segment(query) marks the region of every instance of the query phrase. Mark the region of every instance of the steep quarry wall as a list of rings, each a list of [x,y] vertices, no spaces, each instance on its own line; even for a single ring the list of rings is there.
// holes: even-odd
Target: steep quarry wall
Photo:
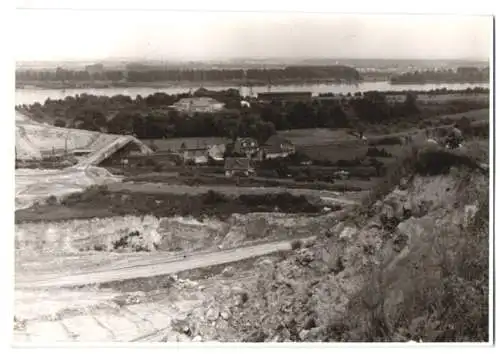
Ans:
[[[222,338],[256,341],[363,341],[377,340],[406,341],[411,339],[428,341],[452,339],[477,341],[484,340],[488,333],[481,330],[487,325],[487,293],[488,235],[488,175],[461,169],[452,169],[449,174],[436,176],[416,176],[410,181],[403,182],[370,208],[362,219],[351,218],[332,226],[325,237],[318,239],[313,247],[296,251],[292,257],[275,265],[262,273],[260,281],[251,286],[245,285],[249,294],[254,294],[242,311],[235,311],[230,331],[217,334]],[[466,315],[448,314],[441,306],[447,304],[455,311],[474,311]],[[446,297],[446,289],[454,289],[452,297]],[[431,303],[438,307],[425,309]]]
[[[216,250],[232,248],[247,244],[313,236],[325,231],[326,220],[335,216],[327,215],[312,217],[275,213],[252,213],[250,214],[234,214],[228,219],[224,221],[213,218],[198,220],[191,217],[157,218],[153,216],[138,217],[134,216],[79,220],[49,223],[41,222],[16,224],[16,247],[18,254],[72,254],[108,252],[150,252],[161,251],[174,252],[178,251],[189,252],[200,250]]]

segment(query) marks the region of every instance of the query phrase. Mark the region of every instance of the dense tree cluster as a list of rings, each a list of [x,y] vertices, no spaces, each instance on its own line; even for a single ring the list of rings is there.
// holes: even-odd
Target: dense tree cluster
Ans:
[[[466,89],[450,89],[446,87],[439,88],[428,90],[386,90],[382,92],[385,95],[405,95],[409,93],[416,95],[422,94],[427,95],[459,94],[489,94],[490,91],[488,87],[481,87],[478,86],[474,87],[469,87]],[[317,96],[322,97],[359,97],[363,96],[363,92],[355,92],[353,93],[349,92],[345,94],[341,93],[333,94],[335,93],[321,93]]]
[[[468,83],[489,82],[489,68],[482,69],[474,67],[459,67],[455,72],[451,69],[445,70],[431,70],[410,72],[394,76],[390,80],[392,84],[414,84],[437,83],[443,82],[452,83]]]
[[[176,82],[183,81],[197,82],[204,81],[221,81],[242,80],[255,81],[265,83],[289,80],[314,80],[327,79],[352,82],[361,80],[361,76],[356,69],[346,66],[336,65],[332,66],[290,66],[278,69],[249,69],[246,73],[241,69],[205,69],[195,70],[191,69],[145,68],[141,70],[115,70],[89,71],[83,70],[77,71],[58,68],[54,71],[38,71],[32,70],[16,71],[16,78],[17,82],[40,81],[110,81],[147,82],[170,81]]]
[[[205,89],[200,89],[191,96],[208,96],[225,103],[226,108],[220,112],[200,113],[188,113],[175,110],[169,107],[181,98],[191,97],[189,93],[170,95],[160,92],[144,97],[139,95],[134,98],[125,95],[105,96],[97,96],[85,94],[70,96],[60,100],[47,99],[43,105],[39,103],[17,107],[38,119],[53,122],[54,125],[119,134],[132,134],[142,139],[153,139],[177,137],[197,137],[220,136],[232,138],[248,136],[263,142],[277,130],[316,128],[347,128],[362,129],[366,125],[390,125],[405,121],[425,118],[426,109],[418,104],[415,93],[407,92],[404,102],[387,102],[385,93],[376,91],[366,92],[361,96],[356,94],[348,99],[344,97],[337,99],[321,98],[306,102],[281,102],[275,101],[268,103],[252,101],[250,107],[241,107],[242,98],[237,90],[210,91]],[[458,100],[442,106],[443,113],[457,113],[476,108],[483,108],[484,104],[462,101]],[[436,114],[435,107],[431,114]]]

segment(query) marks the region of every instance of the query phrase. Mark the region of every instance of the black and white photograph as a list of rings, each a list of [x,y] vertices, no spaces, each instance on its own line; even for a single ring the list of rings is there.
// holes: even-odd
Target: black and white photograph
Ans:
[[[494,19],[493,15],[410,14],[250,11],[91,9],[30,7],[31,1],[21,1],[16,11],[15,46],[15,102],[8,120],[15,114],[15,211],[12,246],[14,268],[11,342],[13,346],[104,343],[339,343],[492,343],[492,228],[490,222],[493,158],[493,61]]]

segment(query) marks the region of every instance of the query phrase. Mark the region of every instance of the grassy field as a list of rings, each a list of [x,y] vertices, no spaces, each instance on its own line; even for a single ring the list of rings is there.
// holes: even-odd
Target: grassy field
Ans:
[[[180,138],[162,139],[158,139],[142,140],[145,144],[149,145],[153,143],[158,147],[158,151],[166,151],[170,150],[174,151],[178,151],[183,143],[185,144],[186,148],[191,149],[197,148],[201,148],[212,145],[221,144],[227,144],[231,140],[226,138],[220,137],[205,137],[201,138],[195,137],[189,137],[187,138]]]
[[[298,146],[319,145],[333,143],[340,140],[342,141],[349,140],[356,141],[355,137],[349,134],[349,129],[338,129],[314,128],[309,129],[299,129],[284,131],[279,131],[278,135],[290,140],[294,145]]]
[[[470,119],[472,121],[488,121],[490,117],[490,109],[488,108],[483,108],[485,109],[480,109],[462,113],[447,115],[443,115],[443,118],[447,118],[455,120],[457,120],[465,116],[466,117]]]

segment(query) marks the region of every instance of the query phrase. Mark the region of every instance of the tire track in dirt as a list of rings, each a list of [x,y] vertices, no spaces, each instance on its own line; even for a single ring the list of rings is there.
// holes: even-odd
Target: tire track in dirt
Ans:
[[[75,273],[64,276],[55,272],[50,276],[40,279],[40,276],[32,277],[16,278],[16,289],[25,289],[55,287],[67,287],[88,285],[127,279],[144,278],[160,275],[177,273],[183,271],[194,269],[235,262],[246,259],[265,255],[280,251],[286,251],[291,250],[290,240],[272,243],[262,244],[221,251],[212,252],[184,258],[182,260],[172,261],[168,259],[160,261],[161,255],[152,259],[149,257],[146,259],[138,260],[135,265],[117,269],[109,269],[109,267],[97,267],[91,272],[81,274]]]

